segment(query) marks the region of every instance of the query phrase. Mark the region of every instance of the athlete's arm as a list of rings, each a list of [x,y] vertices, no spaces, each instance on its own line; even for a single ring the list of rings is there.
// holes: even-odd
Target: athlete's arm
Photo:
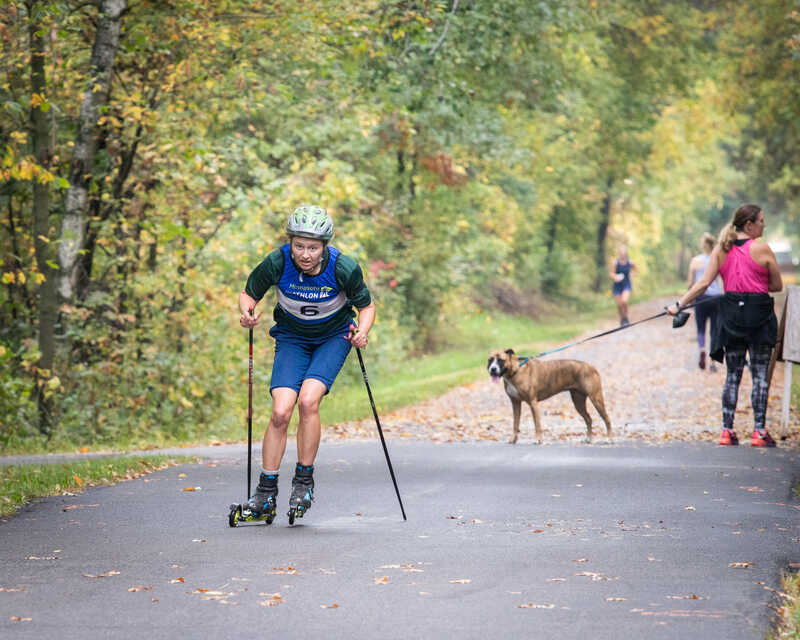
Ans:
[[[699,267],[698,262],[700,261],[696,255],[691,261],[689,266],[687,282],[687,289],[691,288],[694,282],[695,273]]]
[[[357,318],[358,328],[351,324],[351,330],[354,330],[348,338],[353,346],[358,347],[365,347],[367,343],[367,336],[374,323],[376,313],[376,309],[373,303],[371,303],[365,307],[357,308]]]
[[[270,287],[279,282],[283,266],[283,255],[280,248],[272,251],[250,274],[244,289],[239,294],[239,308],[241,312],[240,324],[246,328],[252,328],[256,326],[262,313],[250,315]]]
[[[668,313],[673,316],[679,311],[679,307],[682,307],[692,302],[695,298],[703,293],[718,275],[720,265],[724,259],[720,245],[717,245],[713,250],[709,261],[708,266],[698,282],[691,286],[687,292],[681,297],[677,303],[667,308]]]
[[[251,312],[254,311],[257,301],[254,299],[243,290],[240,292],[239,299],[239,307],[241,312],[240,325],[246,328],[252,328],[257,325],[262,314],[260,313],[252,315]]]
[[[779,269],[777,265],[777,261],[772,250],[766,242],[760,241],[756,241],[751,244],[750,254],[753,260],[758,264],[768,269],[769,274],[768,287],[768,291],[775,292],[782,290],[782,278]]]

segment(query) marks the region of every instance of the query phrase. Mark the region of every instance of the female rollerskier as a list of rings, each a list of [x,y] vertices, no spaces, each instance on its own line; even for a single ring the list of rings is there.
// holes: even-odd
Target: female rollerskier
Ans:
[[[375,317],[375,308],[363,279],[362,270],[354,260],[328,244],[334,232],[333,221],[325,210],[318,206],[304,205],[295,210],[289,217],[286,230],[290,242],[271,252],[251,273],[239,297],[240,325],[248,329],[258,325],[262,313],[250,315],[270,287],[276,286],[277,302],[273,314],[274,324],[269,332],[276,342],[270,389],[273,401],[271,416],[263,438],[262,469],[258,485],[247,506],[255,515],[264,515],[269,524],[275,515],[279,468],[286,447],[288,426],[296,404],[300,415],[297,433],[297,461],[288,511],[290,523],[309,509],[314,496],[313,470],[321,436],[319,409],[322,398],[328,393],[352,346],[364,348]]]

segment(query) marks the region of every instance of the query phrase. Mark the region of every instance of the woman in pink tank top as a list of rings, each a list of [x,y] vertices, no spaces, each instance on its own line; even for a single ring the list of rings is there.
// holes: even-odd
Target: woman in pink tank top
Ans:
[[[767,371],[772,351],[777,340],[777,319],[775,315],[773,298],[768,293],[782,290],[782,281],[775,257],[768,244],[761,239],[765,226],[763,210],[757,205],[745,204],[737,209],[731,221],[722,231],[704,274],[667,312],[674,315],[706,290],[719,273],[722,278],[725,292],[720,305],[720,318],[713,336],[710,354],[712,359],[726,363],[727,371],[722,397],[723,428],[719,443],[723,445],[738,445],[738,438],[733,428],[739,386],[748,350],[750,355],[750,368],[752,380],[751,400],[754,414],[754,428],[751,435],[751,446],[775,446],[775,442],[765,428],[768,393]]]

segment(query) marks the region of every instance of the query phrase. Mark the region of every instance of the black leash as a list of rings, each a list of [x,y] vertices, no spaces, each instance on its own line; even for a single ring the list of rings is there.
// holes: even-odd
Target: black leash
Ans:
[[[592,336],[561,346],[557,348],[542,352],[530,357],[520,357],[521,364],[525,364],[530,358],[537,358],[564,350],[571,347],[620,331],[631,328],[637,325],[668,315],[666,310],[657,314],[635,322],[596,334]],[[682,326],[688,320],[689,314],[684,311],[709,302],[716,301],[723,296],[715,296],[707,299],[695,302],[679,308],[679,313],[675,316],[676,320],[675,328]]]

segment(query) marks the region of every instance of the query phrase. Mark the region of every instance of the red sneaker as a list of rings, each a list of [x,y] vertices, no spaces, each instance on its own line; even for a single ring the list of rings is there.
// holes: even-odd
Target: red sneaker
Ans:
[[[776,445],[774,440],[766,430],[762,431],[754,430],[751,436],[751,446],[758,447],[775,447]]]
[[[736,446],[740,443],[736,434],[733,430],[723,429],[719,441],[719,445],[728,446]]]

